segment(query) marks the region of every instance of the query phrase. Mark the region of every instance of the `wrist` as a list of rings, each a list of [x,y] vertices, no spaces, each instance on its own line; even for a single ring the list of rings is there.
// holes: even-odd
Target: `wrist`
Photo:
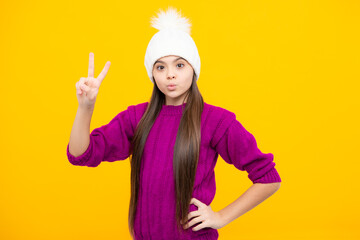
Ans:
[[[94,105],[79,105],[78,108],[80,111],[84,111],[89,112],[90,111],[91,113],[94,109]]]
[[[221,228],[227,225],[228,223],[226,219],[221,211],[221,210],[217,212],[220,220],[221,226]]]

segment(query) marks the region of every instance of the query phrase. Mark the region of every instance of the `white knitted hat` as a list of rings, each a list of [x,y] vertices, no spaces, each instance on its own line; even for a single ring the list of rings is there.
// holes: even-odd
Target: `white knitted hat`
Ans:
[[[190,29],[191,25],[188,19],[183,17],[173,8],[170,6],[166,12],[160,11],[157,18],[152,17],[151,26],[159,30],[151,39],[147,47],[145,55],[145,65],[149,78],[153,83],[153,77],[152,72],[154,64],[159,58],[170,55],[174,55],[182,57],[190,63],[194,70],[196,75],[196,82],[200,75],[200,57],[195,43],[190,34]]]

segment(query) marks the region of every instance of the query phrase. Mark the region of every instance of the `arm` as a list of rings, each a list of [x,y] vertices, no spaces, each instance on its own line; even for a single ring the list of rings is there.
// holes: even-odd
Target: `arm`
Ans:
[[[88,108],[79,106],[77,112],[72,129],[69,142],[69,151],[72,155],[76,157],[81,155],[85,152],[89,145],[90,141],[90,126],[91,118],[93,113],[94,107],[90,107]]]
[[[74,125],[74,134],[71,140],[72,142],[67,145],[67,156],[70,163],[74,165],[81,166],[96,167],[103,161],[113,162],[114,161],[127,159],[130,155],[132,137],[133,139],[134,129],[131,122],[135,120],[130,117],[135,115],[135,106],[132,105],[119,113],[108,123],[92,130],[92,131],[89,135],[90,114],[90,113],[80,109],[79,114]],[[79,152],[83,152],[79,155],[73,155],[70,151],[70,145],[75,142],[82,148]]]
[[[211,147],[215,149],[228,164],[233,164],[237,169],[248,172],[248,178],[254,183],[248,190],[232,203],[220,211],[214,212],[211,208],[211,206],[204,203],[195,198],[191,199],[190,203],[197,206],[198,210],[188,213],[188,219],[193,219],[183,224],[183,228],[186,229],[198,223],[201,223],[191,229],[197,231],[206,227],[217,229],[221,228],[256,206],[269,197],[279,189],[280,185],[281,179],[276,169],[273,161],[274,155],[271,153],[264,153],[258,148],[256,140],[254,136],[244,128],[233,113],[226,112],[218,125],[210,143]]]
[[[256,183],[249,188],[238,198],[233,202],[224,208],[218,211],[222,223],[222,227],[228,224],[253,208],[275,193],[280,187],[280,182],[275,182],[273,183],[266,183],[268,184]]]
[[[72,157],[77,157],[84,154],[89,147],[90,143],[90,123],[97,95],[101,84],[107,73],[110,66],[110,62],[108,61],[102,71],[97,78],[94,78],[94,55],[91,51],[89,55],[89,60],[88,77],[86,78],[83,77],[75,84],[76,88],[76,94],[79,105],[75,119],[72,129],[68,146],[68,153],[72,155]]]
[[[240,122],[235,119],[225,127],[219,127],[220,134],[215,136],[214,141],[216,150],[227,163],[233,164],[237,169],[248,172],[248,178],[252,181],[253,185],[237,199],[232,203],[218,212],[220,223],[225,225],[242,215],[256,206],[272,195],[279,189],[281,180],[280,176],[275,168],[274,157],[273,153],[263,153],[258,147],[255,137],[248,131],[244,127]],[[234,119],[234,115],[230,118]]]

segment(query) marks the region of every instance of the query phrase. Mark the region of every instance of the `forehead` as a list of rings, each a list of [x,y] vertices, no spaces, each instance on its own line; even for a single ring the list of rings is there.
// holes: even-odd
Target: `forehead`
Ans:
[[[169,62],[169,63],[174,62],[178,60],[182,60],[186,61],[187,60],[182,57],[175,55],[167,55],[169,56],[165,56],[160,58],[155,61],[155,63],[160,62],[162,63]]]
[[[165,56],[158,59],[159,60],[172,60],[180,57],[181,56],[173,55],[167,55],[169,56]]]

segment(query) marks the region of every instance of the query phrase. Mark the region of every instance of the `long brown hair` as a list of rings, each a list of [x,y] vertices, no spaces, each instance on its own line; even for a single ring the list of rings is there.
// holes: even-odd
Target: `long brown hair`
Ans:
[[[187,99],[185,108],[182,115],[174,147],[173,166],[175,186],[176,212],[176,223],[179,233],[183,233],[180,221],[185,224],[189,220],[188,215],[195,177],[199,155],[201,136],[201,114],[203,110],[204,104],[203,98],[198,88],[196,81],[196,74],[194,72],[191,86],[187,92],[183,102]],[[165,95],[159,89],[153,76],[154,87],[151,98],[147,108],[137,126],[132,140],[130,160],[131,164],[131,195],[129,207],[129,213],[128,217],[129,231],[134,240],[134,222],[138,200],[139,182],[141,161],[145,143],[148,135],[162,107],[165,103]]]

